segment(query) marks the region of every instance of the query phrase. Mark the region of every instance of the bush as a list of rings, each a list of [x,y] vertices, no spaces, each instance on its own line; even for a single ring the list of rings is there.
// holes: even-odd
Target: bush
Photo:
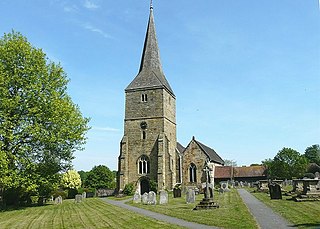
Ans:
[[[54,190],[56,191],[52,192],[52,196],[55,198],[59,196],[60,196],[64,199],[66,199],[68,195],[68,191],[66,190]]]
[[[157,192],[158,185],[156,181],[152,180],[150,180],[150,191],[154,191],[156,194]]]
[[[78,190],[76,189],[68,189],[68,199],[74,199],[77,194],[78,194]]]
[[[134,184],[132,183],[128,183],[130,184],[126,184],[124,189],[123,192],[124,194],[129,195],[134,195]]]

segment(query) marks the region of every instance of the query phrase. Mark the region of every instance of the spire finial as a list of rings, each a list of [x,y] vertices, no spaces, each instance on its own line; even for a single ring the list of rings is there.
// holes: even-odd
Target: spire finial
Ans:
[[[150,0],[150,10],[154,9],[153,8],[153,0]]]

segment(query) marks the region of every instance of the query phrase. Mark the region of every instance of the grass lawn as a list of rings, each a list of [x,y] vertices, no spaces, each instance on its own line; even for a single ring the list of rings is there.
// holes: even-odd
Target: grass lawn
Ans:
[[[255,221],[242,201],[237,191],[234,189],[229,192],[222,194],[215,193],[215,201],[219,203],[220,208],[211,210],[201,210],[193,211],[192,209],[203,199],[203,194],[197,195],[196,203],[192,204],[186,204],[185,197],[179,198],[173,198],[169,194],[169,203],[166,205],[150,205],[136,204],[131,202],[130,204],[134,206],[150,210],[156,212],[186,220],[202,224],[226,228],[249,228],[251,229],[258,228]]]
[[[147,218],[127,210],[110,205],[96,198],[91,198],[77,204],[72,200],[66,200],[60,205],[49,205],[38,207],[32,207],[16,210],[0,211],[0,228],[2,229],[6,228],[10,229],[17,228],[21,229],[26,228],[34,229],[38,228],[44,229],[48,229],[52,228],[57,229],[83,228],[87,229],[94,228],[169,228],[182,228],[177,226]]]
[[[284,195],[282,200],[271,200],[269,196],[265,193],[251,193],[256,197],[270,207],[276,212],[280,214],[285,218],[291,222],[297,227],[302,228],[320,228],[320,201],[306,202],[296,202],[291,200],[287,200],[291,198]]]

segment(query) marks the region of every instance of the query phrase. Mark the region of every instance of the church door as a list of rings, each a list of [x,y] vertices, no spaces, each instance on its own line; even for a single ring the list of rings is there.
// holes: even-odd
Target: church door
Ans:
[[[148,193],[150,190],[150,184],[148,179],[141,179],[140,184],[140,190],[142,192],[140,192],[142,196],[146,191]]]

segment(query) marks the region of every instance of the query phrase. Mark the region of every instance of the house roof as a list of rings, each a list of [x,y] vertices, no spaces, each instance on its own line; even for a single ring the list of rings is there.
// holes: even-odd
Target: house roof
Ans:
[[[202,150],[209,158],[209,160],[223,165],[224,163],[223,159],[211,148],[198,141],[193,137],[193,141],[195,141]]]
[[[214,177],[217,178],[231,178],[232,174],[232,167],[230,166],[216,166],[215,169]]]
[[[266,169],[264,166],[253,166],[241,167],[221,166],[216,166],[215,169],[215,178],[232,178],[230,177],[239,178],[259,177],[263,177],[267,175],[265,173]]]
[[[186,147],[183,147],[178,141],[177,143],[177,151],[181,154],[184,152],[185,148]]]
[[[266,176],[265,172],[266,170],[267,169],[263,166],[247,166],[245,167],[234,167],[234,177],[257,177]]]
[[[160,54],[157,40],[154,20],[153,11],[153,7],[150,7],[150,12],[147,30],[144,45],[139,72],[132,82],[128,85],[125,91],[138,90],[152,89],[157,88],[163,88],[167,90],[171,95],[175,97],[174,93],[167,80],[166,79],[162,69],[160,58]]]

